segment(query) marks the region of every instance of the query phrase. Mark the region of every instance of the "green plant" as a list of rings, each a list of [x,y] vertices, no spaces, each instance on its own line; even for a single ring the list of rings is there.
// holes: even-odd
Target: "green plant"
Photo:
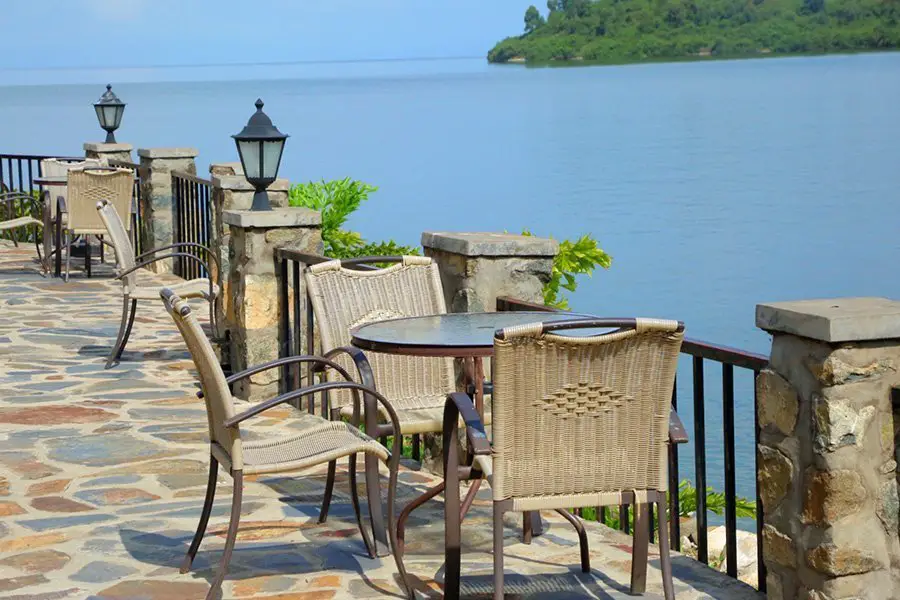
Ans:
[[[697,490],[689,481],[683,480],[679,485],[678,491],[679,497],[679,504],[681,516],[687,516],[696,511]],[[726,498],[724,493],[715,491],[712,487],[707,487],[706,499],[707,503],[707,510],[717,515],[723,515],[725,510]],[[736,497],[736,516],[740,518],[754,518],[756,514],[755,502],[742,497]]]
[[[544,304],[561,309],[569,309],[568,299],[562,295],[562,289],[573,292],[577,289],[578,283],[576,279],[576,275],[586,275],[590,277],[597,266],[607,269],[611,266],[612,257],[599,247],[598,241],[589,234],[585,234],[575,241],[567,240],[560,241],[559,252],[554,259],[552,269],[551,278],[545,285],[543,290],[544,298]],[[524,230],[523,235],[532,235],[530,231]]]
[[[351,258],[365,256],[377,256],[399,254],[418,254],[418,248],[403,246],[391,240],[380,242],[366,242],[359,233],[342,228],[350,215],[379,188],[347,177],[339,180],[299,183],[292,186],[289,191],[289,205],[297,207],[306,207],[320,212],[322,217],[322,236],[325,255],[332,258]]]

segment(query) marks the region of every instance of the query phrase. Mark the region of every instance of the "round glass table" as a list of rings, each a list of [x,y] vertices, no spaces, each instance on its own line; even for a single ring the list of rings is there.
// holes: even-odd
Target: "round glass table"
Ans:
[[[466,358],[470,357],[477,358],[490,357],[493,353],[494,331],[512,326],[541,322],[553,322],[596,318],[591,315],[560,312],[519,311],[515,312],[455,313],[395,319],[375,322],[358,326],[350,331],[352,344],[362,349],[381,353],[420,356]],[[577,335],[595,335],[598,330],[578,330]]]
[[[576,321],[595,317],[589,315],[560,312],[516,311],[518,312],[454,313],[394,319],[374,322],[358,326],[350,331],[352,345],[362,349],[380,353],[424,357],[448,357],[463,359],[464,369],[476,410],[484,421],[484,373],[483,358],[493,355],[495,331],[506,327],[542,322]],[[405,524],[413,510],[444,491],[445,487],[443,480],[403,508],[397,522],[398,538],[402,549],[405,537]],[[543,532],[539,513],[535,511],[523,514],[523,533],[526,540]],[[465,516],[475,498],[482,480],[477,478],[470,487],[461,505],[461,520]],[[595,329],[579,329],[575,335],[593,335],[600,331]],[[467,462],[473,458],[467,455]]]

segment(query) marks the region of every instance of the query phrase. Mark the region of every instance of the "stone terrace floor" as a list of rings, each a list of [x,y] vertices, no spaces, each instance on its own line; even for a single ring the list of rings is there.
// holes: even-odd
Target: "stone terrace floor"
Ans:
[[[107,266],[99,266],[91,280],[77,272],[69,283],[40,276],[31,249],[0,245],[0,345],[0,597],[11,599],[61,599],[65,598],[173,600],[203,598],[221,552],[231,492],[230,478],[222,475],[209,530],[190,574],[177,572],[199,515],[207,472],[206,419],[187,351],[161,304],[142,302],[128,348],[119,367],[104,371],[104,359],[116,334],[122,300]],[[261,476],[246,483],[242,521],[231,572],[223,587],[224,597],[311,600],[399,597],[393,561],[367,559],[352,515],[343,474],[327,525],[315,522],[324,482],[321,470],[289,476]],[[581,575],[577,539],[572,528],[557,517],[545,514],[546,533],[529,546],[520,543],[512,516],[506,531],[508,593],[515,598],[626,598],[630,566],[630,539],[618,532],[589,523],[593,573]],[[442,503],[433,501],[410,522],[406,563],[421,597],[439,597],[442,577]],[[484,490],[464,525],[464,592],[480,597],[489,597],[491,558],[489,491]],[[759,599],[756,591],[682,556],[675,556],[677,598],[687,600],[698,598]],[[272,435],[303,425],[304,417],[286,407],[254,419],[252,435]],[[435,480],[410,465],[401,474],[402,504]],[[648,599],[662,597],[657,554],[651,547]]]

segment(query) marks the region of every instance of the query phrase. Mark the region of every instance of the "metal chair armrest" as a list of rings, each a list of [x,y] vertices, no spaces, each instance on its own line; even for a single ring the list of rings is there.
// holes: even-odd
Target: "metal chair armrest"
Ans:
[[[680,418],[675,410],[671,410],[669,420],[669,444],[680,444],[687,443],[689,440],[686,430]]]
[[[197,248],[203,250],[212,261],[219,267],[219,259],[212,251],[210,248],[201,244],[192,242],[178,242],[150,250],[135,257],[135,261],[140,261],[147,257],[162,251],[178,248],[189,247]]]
[[[475,455],[491,455],[491,445],[487,438],[482,420],[475,408],[470,397],[466,394],[459,392],[448,394],[445,406],[444,417],[445,425],[451,419],[457,419],[461,416],[466,426],[466,434],[471,452]]]

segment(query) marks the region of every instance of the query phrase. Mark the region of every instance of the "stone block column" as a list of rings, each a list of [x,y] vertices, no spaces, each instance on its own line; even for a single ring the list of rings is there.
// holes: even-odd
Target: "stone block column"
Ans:
[[[551,279],[553,259],[559,251],[559,243],[550,239],[511,234],[491,233],[464,233],[424,232],[421,241],[426,255],[432,257],[439,266],[448,312],[475,312],[496,310],[496,297],[507,296],[534,303],[543,303],[543,286]]]
[[[421,239],[425,254],[438,264],[448,312],[495,312],[497,297],[508,296],[528,302],[543,304],[543,286],[551,279],[553,259],[560,248],[555,240],[520,235],[497,233],[472,233],[424,232]],[[442,471],[441,436],[427,434],[423,439],[422,465],[428,470],[437,473]],[[490,360],[485,360],[485,372],[490,375]],[[457,375],[461,378],[462,370],[458,368]]]
[[[280,339],[279,324],[278,277],[274,249],[287,247],[310,253],[316,252],[321,247],[321,214],[305,208],[278,208],[270,211],[229,210],[223,213],[223,223],[230,228],[230,261],[228,280],[228,298],[225,320],[230,339],[230,357],[232,369],[236,372],[251,366],[278,358]],[[250,400],[259,400],[274,397],[278,392],[279,370],[274,369],[245,380],[235,387],[236,396]]]
[[[165,246],[173,243],[174,203],[171,176],[172,171],[183,171],[196,176],[195,157],[200,153],[195,148],[156,148],[137,150],[140,161],[139,171],[141,183],[141,207],[142,223],[141,238],[144,251]],[[171,272],[173,268],[172,260],[165,260],[151,264],[150,269],[157,273]]]
[[[112,160],[131,162],[133,161],[131,153],[133,149],[132,144],[120,143],[102,143],[90,142],[83,145],[86,158],[90,158],[99,159],[105,162]]]
[[[896,425],[900,423],[891,402],[891,387],[900,385],[900,302],[879,298],[845,298],[757,305],[756,324],[773,335],[770,365],[757,379],[757,413],[761,430],[758,451],[758,483],[764,509],[763,549],[767,570],[768,599],[833,600],[853,599],[882,600],[900,598],[900,543],[898,539],[898,499]]]

